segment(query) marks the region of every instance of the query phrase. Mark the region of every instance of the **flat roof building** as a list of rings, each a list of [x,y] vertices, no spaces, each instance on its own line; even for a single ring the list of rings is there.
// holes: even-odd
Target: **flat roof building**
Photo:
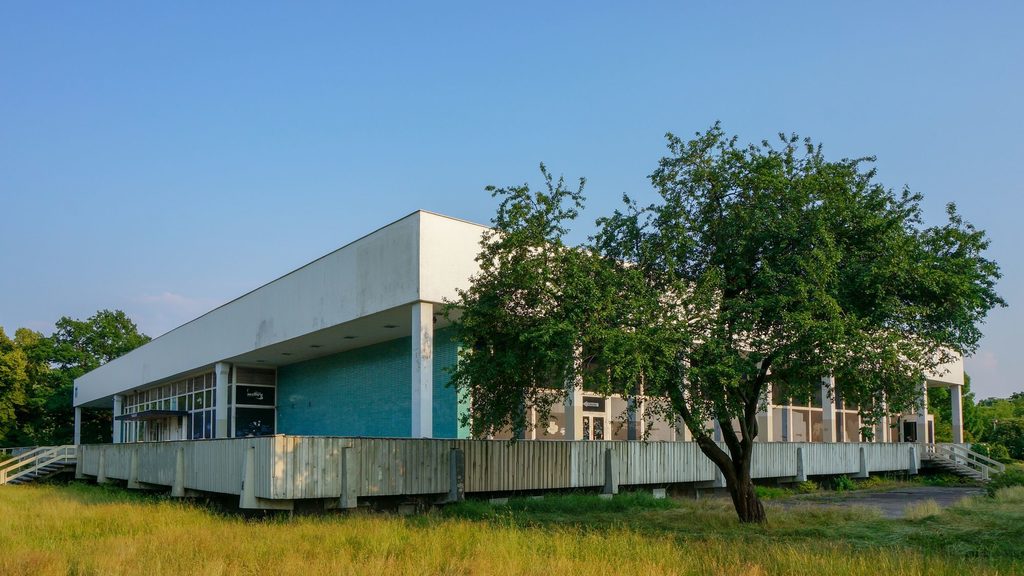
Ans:
[[[459,426],[459,415],[467,410],[448,383],[448,368],[456,363],[457,347],[441,307],[470,284],[484,226],[419,210],[215,309],[86,374],[75,381],[76,445],[82,407],[114,410],[114,443],[271,435],[466,438],[469,431]],[[531,413],[530,439],[621,439],[690,440],[688,432],[655,420],[651,430],[643,430],[644,418],[628,417],[625,399],[591,395],[579,390],[544,423]],[[822,395],[808,406],[792,406],[784,399],[774,398],[761,417],[762,441],[860,441],[862,434],[858,413],[828,393],[829,379],[823,379]],[[924,412],[878,425],[875,441],[935,439],[929,416]],[[959,403],[964,370],[961,361],[929,377],[927,385],[953,388],[954,442],[963,442]]]

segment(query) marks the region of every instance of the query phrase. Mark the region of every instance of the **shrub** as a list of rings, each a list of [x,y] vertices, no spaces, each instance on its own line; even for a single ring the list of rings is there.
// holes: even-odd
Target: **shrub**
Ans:
[[[857,487],[854,481],[845,475],[841,475],[836,477],[832,478],[831,484],[833,489],[838,492],[853,490]]]
[[[795,488],[798,493],[804,494],[817,492],[819,490],[819,486],[813,481],[808,480],[800,483],[796,484]]]
[[[1019,468],[1008,468],[1005,472],[993,475],[990,481],[986,486],[986,490],[989,496],[995,496],[1000,489],[1018,486],[1024,486],[1024,471]]]

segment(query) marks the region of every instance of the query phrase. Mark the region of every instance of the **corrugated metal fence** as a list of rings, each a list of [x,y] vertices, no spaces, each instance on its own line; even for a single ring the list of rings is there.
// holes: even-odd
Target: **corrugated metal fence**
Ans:
[[[78,474],[129,481],[129,485],[159,485],[206,492],[242,494],[247,465],[253,466],[251,495],[259,499],[281,500],[338,498],[345,491],[356,497],[439,494],[450,491],[450,461],[452,450],[460,449],[465,457],[465,492],[503,492],[603,486],[606,480],[607,458],[614,460],[618,485],[658,485],[715,481],[715,468],[694,442],[617,442],[523,441],[511,445],[506,441],[278,436],[259,438],[80,446]],[[794,478],[802,475],[854,474],[861,472],[916,470],[920,464],[920,452],[911,444],[875,443],[756,443],[751,469],[755,478]]]

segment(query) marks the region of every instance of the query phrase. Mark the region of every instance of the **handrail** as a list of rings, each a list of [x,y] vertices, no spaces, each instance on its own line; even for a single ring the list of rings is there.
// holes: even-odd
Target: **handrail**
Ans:
[[[993,471],[1000,472],[1005,472],[1005,465],[988,457],[973,451],[963,445],[955,444],[923,444],[923,451],[937,456],[954,464],[979,472],[982,480],[987,480]]]
[[[69,463],[75,460],[77,453],[76,445],[64,445],[52,447],[41,447],[23,455],[19,456],[17,460],[0,468],[0,485],[31,473],[38,473],[40,469],[55,463]]]
[[[13,457],[18,456],[22,454],[38,448],[38,446],[23,446],[19,447],[10,447],[0,448],[0,455],[7,455]]]
[[[979,453],[962,446],[954,444],[942,446],[955,453],[962,451],[964,457],[979,461],[990,467],[998,469],[1001,472],[1005,472],[1005,464]]]
[[[27,460],[30,460],[34,457],[53,449],[55,447],[49,446],[45,446],[41,447],[38,447],[18,455],[0,465],[0,472],[19,467]]]

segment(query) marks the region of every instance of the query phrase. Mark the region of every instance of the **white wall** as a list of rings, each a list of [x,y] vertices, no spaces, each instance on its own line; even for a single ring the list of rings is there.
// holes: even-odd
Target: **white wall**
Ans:
[[[76,406],[184,373],[235,356],[417,300],[418,296],[418,250],[421,213],[417,212],[378,230],[214,310],[91,372],[76,380],[77,395],[74,400]]]
[[[487,227],[430,213],[421,212],[420,275],[420,300],[439,303],[445,300],[453,300],[457,297],[456,288],[465,289],[470,285],[470,277],[479,270],[475,258],[480,250],[480,240]]]

